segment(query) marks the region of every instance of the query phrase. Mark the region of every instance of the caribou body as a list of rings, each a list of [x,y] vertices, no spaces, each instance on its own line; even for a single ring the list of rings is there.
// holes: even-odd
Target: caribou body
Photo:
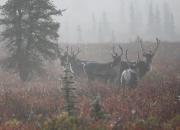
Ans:
[[[107,84],[109,82],[110,84],[114,83],[116,79],[118,74],[119,74],[120,70],[121,58],[123,54],[123,50],[121,46],[119,44],[119,48],[121,51],[119,55],[118,54],[115,50],[115,47],[113,47],[113,54],[112,56],[113,60],[112,62],[104,63],[88,63],[84,66],[84,70],[86,73],[88,78],[88,82],[90,83],[95,80],[101,80],[105,83]]]
[[[100,80],[107,84],[109,80],[112,84],[113,81],[116,77],[117,73],[116,72],[118,71],[115,71],[119,68],[117,67],[112,63],[114,62],[111,62],[107,63],[89,63],[85,65],[84,70],[87,75],[89,84],[92,81],[96,80]]]

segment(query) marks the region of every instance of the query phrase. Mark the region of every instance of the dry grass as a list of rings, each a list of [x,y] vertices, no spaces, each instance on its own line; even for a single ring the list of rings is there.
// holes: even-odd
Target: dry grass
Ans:
[[[180,93],[180,43],[162,43],[153,63],[153,71],[149,73],[139,84],[137,88],[126,91],[126,96],[122,96],[122,91],[115,86],[112,87],[106,86],[100,83],[96,83],[92,86],[87,85],[86,79],[77,82],[76,85],[77,86],[78,116],[84,119],[90,119],[90,109],[91,103],[96,95],[100,94],[102,98],[101,103],[104,110],[108,114],[108,119],[106,124],[110,127],[114,121],[115,123],[120,116],[124,124],[136,119],[146,119],[153,116],[159,119],[161,123],[161,125],[180,113],[179,109],[180,103],[177,98]],[[56,71],[55,67],[48,67],[47,64],[49,74],[38,79],[27,83],[24,83],[18,80],[17,76],[2,71],[0,75],[0,114],[0,121],[1,125],[0,130],[6,130],[5,122],[15,118],[23,122],[22,129],[31,130],[35,130],[37,127],[33,125],[35,120],[38,116],[42,116],[44,118],[51,117],[60,113],[63,111],[63,97],[61,91],[61,82],[57,80],[62,74],[62,69],[58,68],[59,71]],[[81,45],[82,54],[79,56],[84,59],[101,61],[102,62],[106,62],[111,60],[110,54],[111,50],[111,45],[108,44],[104,45]],[[138,49],[137,45],[132,44],[128,45],[122,45],[126,48],[129,48],[131,59],[133,59]],[[49,75],[53,76],[56,78],[49,78]],[[135,113],[131,114],[133,110]],[[29,122],[30,119],[33,120]],[[7,129],[11,130],[11,128]]]

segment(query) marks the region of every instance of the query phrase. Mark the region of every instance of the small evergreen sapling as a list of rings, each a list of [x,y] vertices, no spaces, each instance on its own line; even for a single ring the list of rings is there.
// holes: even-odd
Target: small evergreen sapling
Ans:
[[[91,111],[91,117],[92,117],[96,120],[102,119],[105,118],[105,113],[102,108],[100,101],[100,96],[98,95],[94,101],[93,100]]]
[[[76,96],[75,93],[75,89],[76,89],[73,84],[74,84],[73,77],[74,77],[73,74],[71,67],[71,64],[70,64],[67,56],[67,60],[65,68],[65,76],[63,78],[63,87],[62,89],[64,94],[65,106],[65,110],[69,115],[70,116],[74,116],[75,114],[76,109],[75,106],[75,100]]]

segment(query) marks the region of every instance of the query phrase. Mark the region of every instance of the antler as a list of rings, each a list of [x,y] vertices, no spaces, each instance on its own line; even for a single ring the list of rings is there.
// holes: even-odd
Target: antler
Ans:
[[[156,47],[154,49],[153,54],[154,56],[157,51],[159,47],[160,41],[157,37],[156,39]]]
[[[124,53],[123,50],[122,46],[120,44],[119,47],[121,51],[120,57],[122,57],[123,53]]]
[[[130,67],[130,63],[128,57],[128,49],[126,49],[126,58],[128,66],[129,67]]]
[[[70,54],[73,55],[74,51],[73,53],[72,45],[71,48]]]
[[[79,47],[75,55],[76,57],[80,52],[80,50]]]
[[[66,52],[69,53],[69,46],[67,44],[66,48]]]
[[[137,62],[141,61],[140,60],[140,57],[139,52],[138,50],[138,55],[137,59],[138,57]]]
[[[80,49],[78,48],[77,52],[75,54],[75,50],[74,52],[71,46],[71,56],[76,56],[80,53]]]
[[[140,43],[142,52],[144,55],[145,51],[145,50],[143,46],[143,40],[139,37],[138,36],[137,41],[139,43]]]

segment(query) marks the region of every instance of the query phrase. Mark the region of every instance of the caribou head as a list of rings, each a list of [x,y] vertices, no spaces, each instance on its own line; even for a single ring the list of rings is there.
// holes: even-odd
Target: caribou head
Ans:
[[[160,41],[157,37],[156,39],[156,43],[155,46],[153,50],[146,50],[146,52],[143,46],[143,42],[142,39],[139,38],[138,41],[140,43],[142,52],[142,56],[144,57],[144,60],[139,60],[137,64],[137,66],[139,78],[142,78],[149,70],[150,72],[152,60],[156,53],[159,47]]]
[[[121,61],[123,54],[123,49],[121,45],[118,46],[120,50],[120,54],[119,55],[117,51],[116,50],[115,46],[114,45],[112,49],[113,51],[112,57],[113,59],[112,65],[114,66],[118,65]]]
[[[124,92],[125,86],[127,86],[131,88],[136,86],[138,81],[137,66],[137,62],[133,62],[129,61],[128,56],[128,50],[126,50],[126,60],[128,67],[128,68],[123,71],[121,75],[121,85],[123,88],[123,94]]]
[[[61,56],[61,64],[62,66],[66,65],[66,60],[68,56],[68,60],[72,67],[72,69],[74,73],[75,78],[78,78],[84,75],[84,70],[83,68],[85,64],[84,62],[86,62],[81,60],[78,58],[79,52],[80,54],[80,50],[79,48],[76,50],[71,47],[69,50],[69,47],[67,47],[67,51],[64,53],[65,54]]]
[[[157,37],[156,40],[156,44],[153,50],[147,50],[146,52],[143,46],[143,42],[142,39],[139,38],[139,43],[140,43],[143,56],[145,58],[145,62],[148,64],[151,64],[152,62],[152,60],[156,53],[158,49],[160,42],[160,41]]]

